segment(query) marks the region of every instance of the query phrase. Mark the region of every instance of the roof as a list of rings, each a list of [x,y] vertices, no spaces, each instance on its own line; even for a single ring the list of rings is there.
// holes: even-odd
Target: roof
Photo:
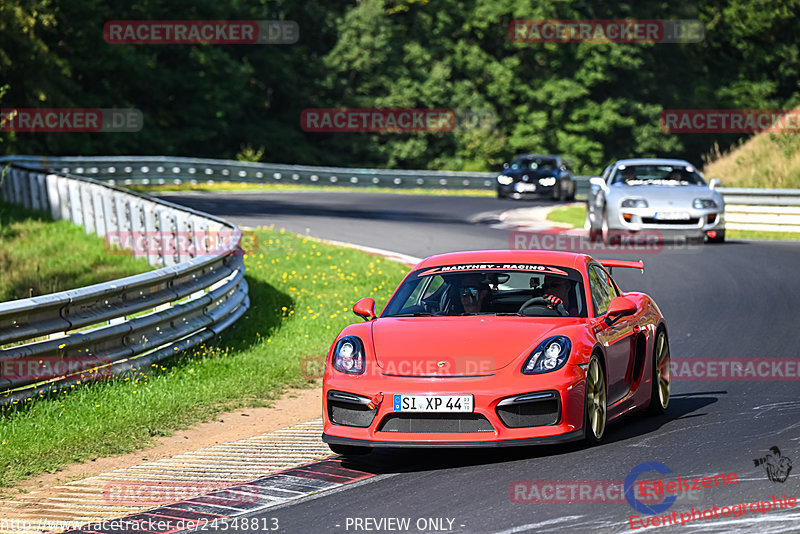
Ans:
[[[633,159],[628,159],[618,160],[614,166],[625,165],[681,165],[694,167],[695,166],[685,160],[662,158],[635,158]]]
[[[431,256],[425,259],[417,265],[415,269],[454,264],[475,263],[538,263],[578,269],[585,264],[588,256],[584,254],[556,251],[528,250],[483,250],[479,251],[469,251],[449,253]]]
[[[551,154],[537,154],[527,153],[517,154],[516,158],[522,157],[541,158],[545,158],[560,159],[560,156]]]

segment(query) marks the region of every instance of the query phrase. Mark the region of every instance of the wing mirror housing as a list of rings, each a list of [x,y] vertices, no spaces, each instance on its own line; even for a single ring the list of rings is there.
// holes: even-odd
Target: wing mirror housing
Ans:
[[[721,179],[717,178],[712,178],[709,183],[709,186],[712,190],[717,188],[721,186],[722,182]]]
[[[362,318],[366,321],[372,320],[376,318],[375,309],[375,302],[373,298],[366,297],[359,300],[354,304],[353,309],[354,314]]]
[[[599,187],[601,188],[605,188],[605,181],[600,177],[591,177],[589,181],[590,185]]]
[[[610,303],[604,320],[606,324],[610,326],[623,317],[635,314],[637,310],[635,303],[626,297],[619,296],[612,299]]]

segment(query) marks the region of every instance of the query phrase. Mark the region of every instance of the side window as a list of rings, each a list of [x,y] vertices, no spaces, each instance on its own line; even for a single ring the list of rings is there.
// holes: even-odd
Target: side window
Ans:
[[[605,271],[596,265],[591,265],[589,272],[589,277],[590,287],[595,315],[598,316],[603,314],[607,311],[609,303],[614,297],[618,296],[616,289]]]
[[[403,306],[403,309],[412,308],[421,305],[423,301],[435,295],[436,293],[441,287],[443,283],[443,278],[440,276],[431,277],[427,277],[420,281],[419,283],[406,300]]]
[[[427,288],[423,297],[424,300],[430,297],[439,290],[442,285],[444,281],[442,277],[437,275],[432,279]]]

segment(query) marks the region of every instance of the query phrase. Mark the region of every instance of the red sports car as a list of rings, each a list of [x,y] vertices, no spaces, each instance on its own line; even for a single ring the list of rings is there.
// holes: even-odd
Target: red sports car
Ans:
[[[607,423],[642,408],[658,415],[666,410],[670,396],[669,353],[666,324],[655,302],[647,294],[622,291],[609,274],[612,267],[645,269],[642,262],[610,260],[598,261],[587,255],[561,252],[500,250],[451,253],[426,258],[407,275],[377,319],[371,297],[358,301],[352,310],[367,321],[346,327],[337,337],[327,356],[323,387],[324,439],[336,454],[368,453],[373,447],[425,447],[508,446],[559,443],[583,438],[592,444],[601,441]]]

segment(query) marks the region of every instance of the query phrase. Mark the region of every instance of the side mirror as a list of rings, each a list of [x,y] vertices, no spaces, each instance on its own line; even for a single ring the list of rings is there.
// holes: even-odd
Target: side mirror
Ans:
[[[590,185],[595,186],[597,186],[601,188],[605,188],[605,181],[600,177],[591,177],[589,181]]]
[[[607,310],[605,320],[606,324],[610,325],[616,322],[622,317],[635,314],[637,310],[636,306],[633,301],[625,297],[620,296],[612,299]]]
[[[374,299],[367,297],[368,298],[363,298],[356,302],[353,307],[353,313],[361,317],[366,321],[372,320],[376,317],[375,312],[375,303]]]
[[[503,162],[503,169],[508,169],[509,167],[509,163],[505,162],[504,164]]]
[[[721,179],[717,178],[712,178],[709,183],[710,190],[711,189],[715,189],[721,186],[722,182]]]

